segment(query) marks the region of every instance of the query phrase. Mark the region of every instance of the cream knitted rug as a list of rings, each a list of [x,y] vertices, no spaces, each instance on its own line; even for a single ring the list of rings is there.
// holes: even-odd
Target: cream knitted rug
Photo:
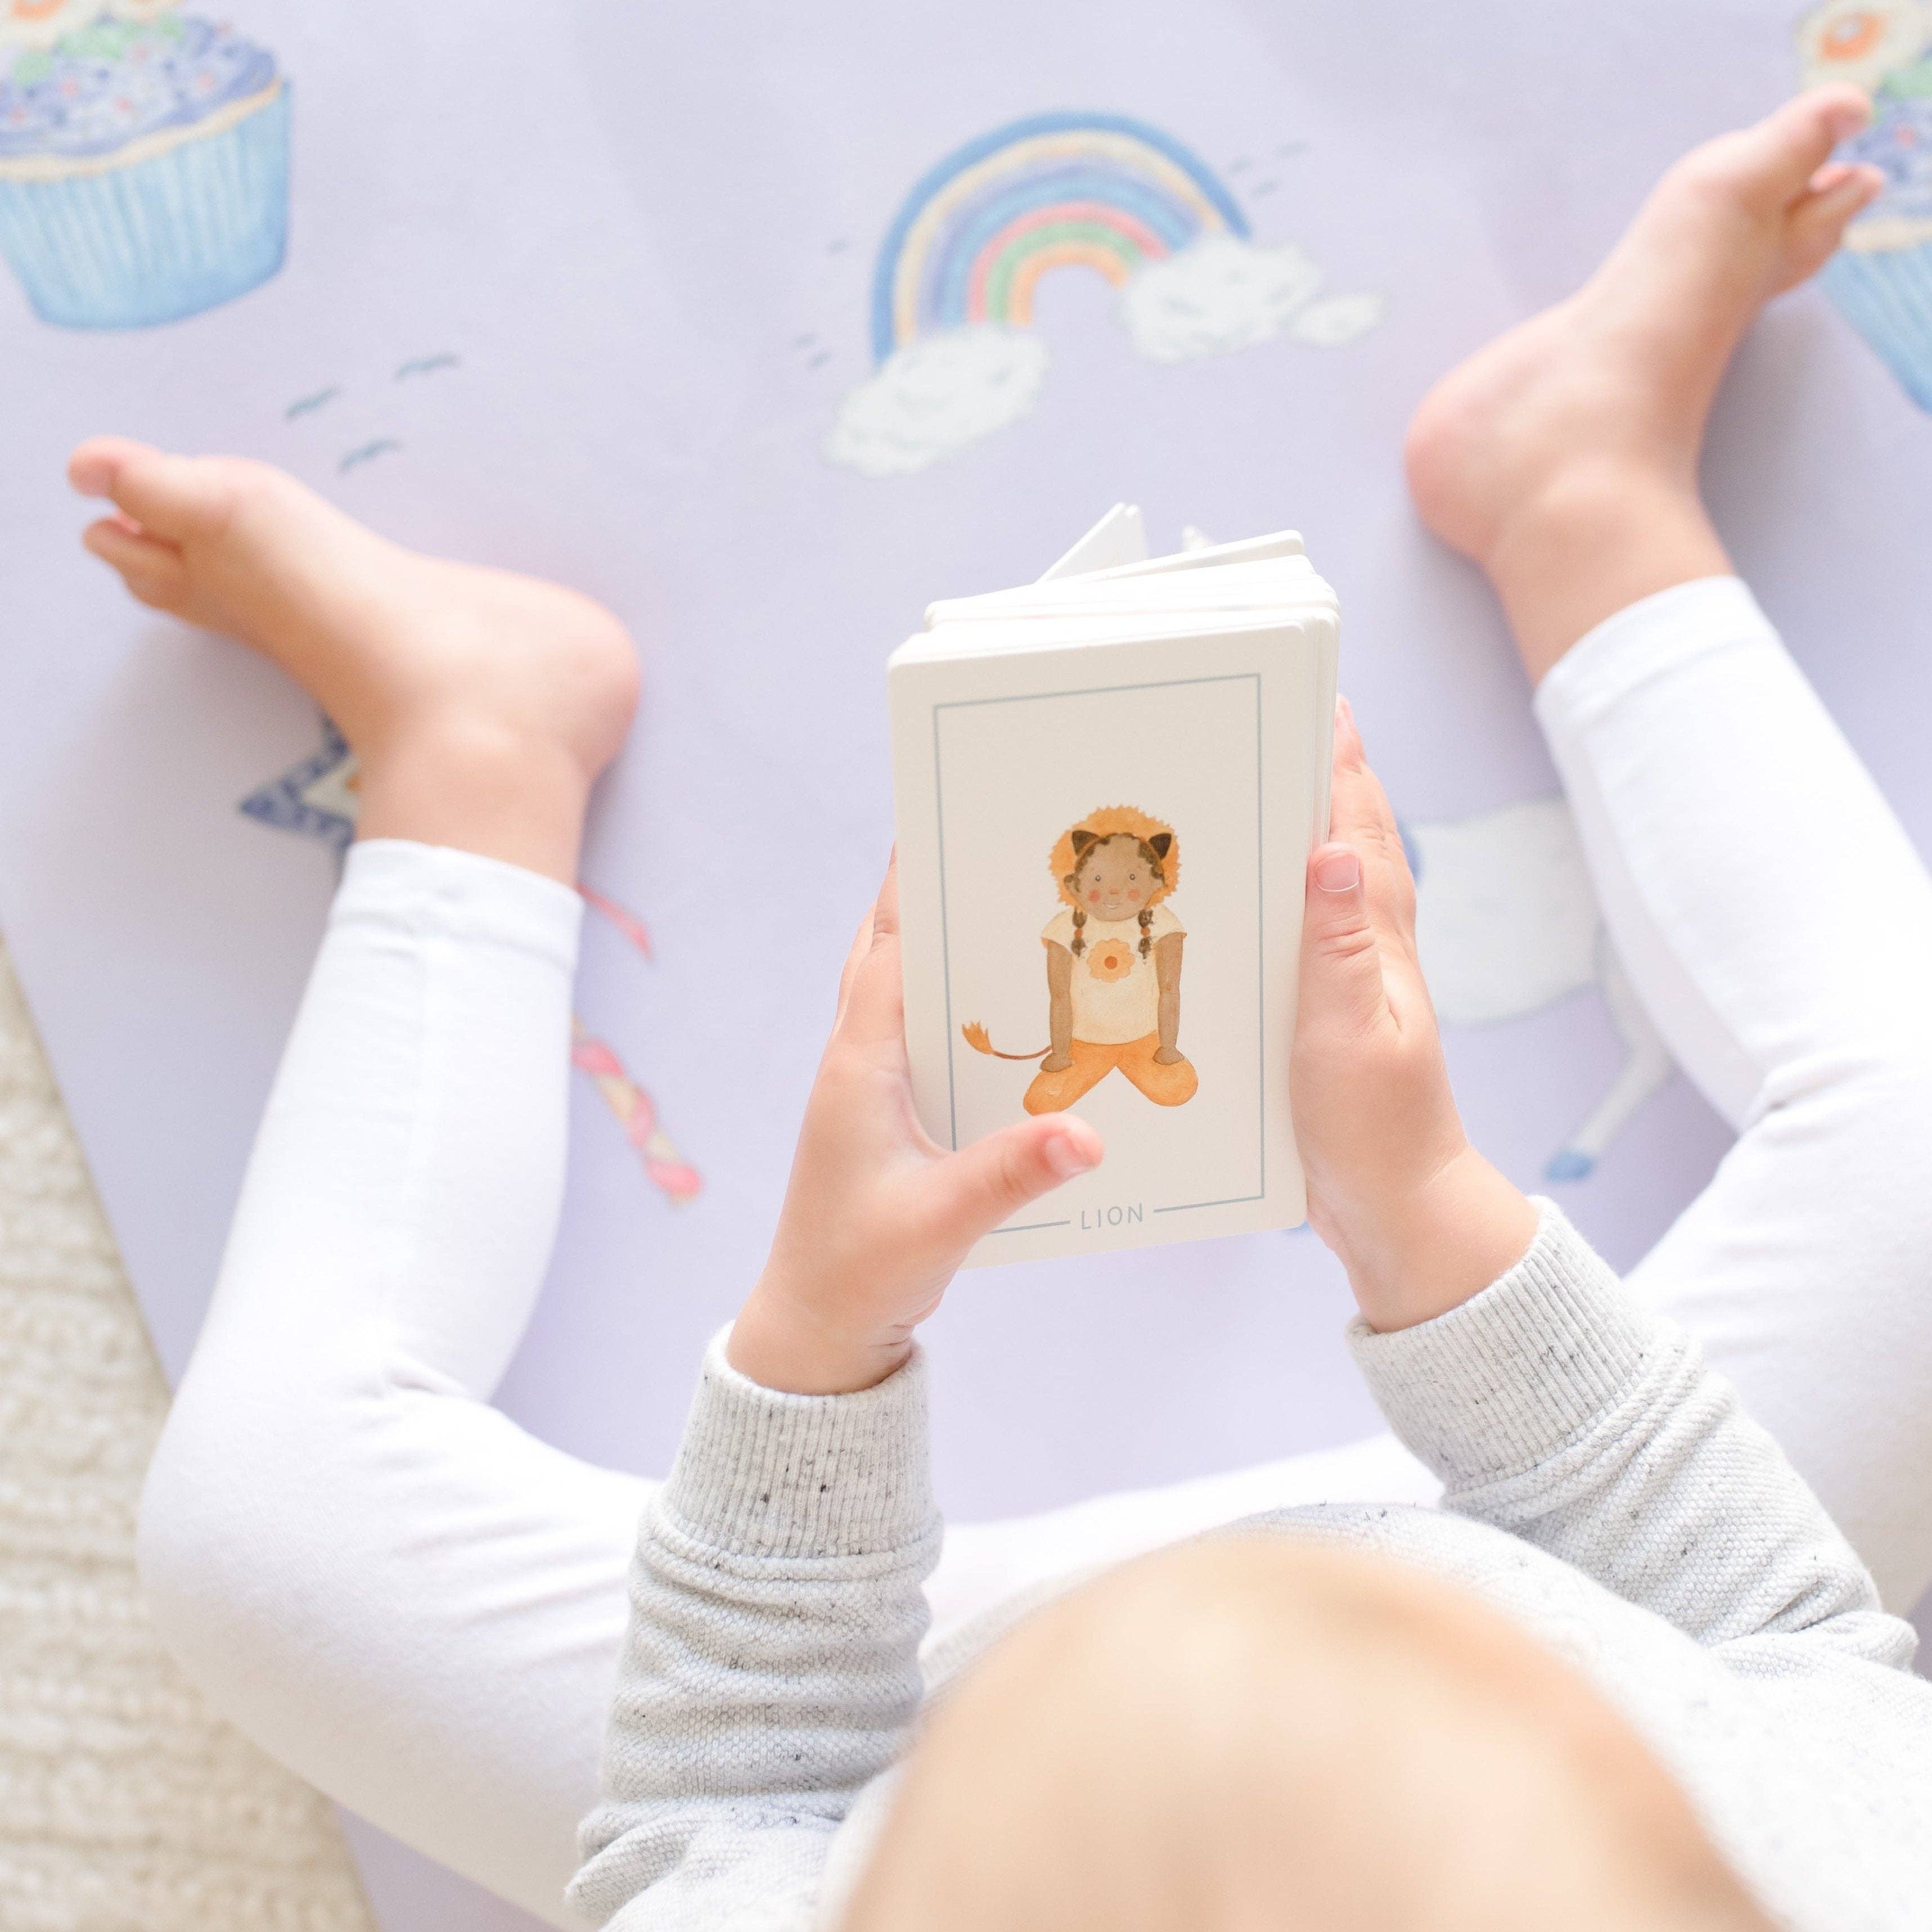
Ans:
[[[166,1394],[117,1256],[4,951],[0,950],[0,1925],[22,1932],[374,1932],[328,1804],[209,1714],[159,1647],[142,1613],[132,1566],[131,1537],[140,1478],[166,1408]]]

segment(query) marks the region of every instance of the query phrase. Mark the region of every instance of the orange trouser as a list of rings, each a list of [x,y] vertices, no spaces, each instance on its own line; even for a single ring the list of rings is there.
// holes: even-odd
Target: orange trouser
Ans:
[[[1040,1114],[1064,1109],[1117,1069],[1141,1092],[1160,1106],[1180,1106],[1196,1092],[1198,1080],[1192,1064],[1184,1058],[1171,1064],[1161,1064],[1154,1057],[1160,1046],[1159,1034],[1151,1032],[1134,1040],[1118,1043],[1097,1043],[1074,1039],[1070,1043],[1070,1066],[1058,1072],[1040,1072],[1030,1086],[1022,1103],[1028,1113]]]

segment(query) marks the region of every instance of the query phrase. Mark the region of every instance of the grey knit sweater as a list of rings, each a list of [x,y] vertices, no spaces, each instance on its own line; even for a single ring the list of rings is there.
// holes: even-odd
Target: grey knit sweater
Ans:
[[[1447,1486],[1441,1509],[1351,1506],[1280,1512],[1248,1525],[1379,1550],[1454,1578],[1479,1594],[1591,1678],[1677,1776],[1717,1842],[1776,1921],[1804,1932],[1921,1932],[1932,1924],[1932,1684],[1910,1673],[1914,1634],[1880,1609],[1870,1577],[1812,1495],[1682,1331],[1640,1310],[1557,1210],[1543,1203],[1538,1236],[1522,1262],[1467,1304],[1430,1323],[1391,1334],[1354,1328],[1353,1350],[1392,1426]],[[603,1802],[584,1822],[574,1904],[618,1932],[830,1932],[884,1814],[892,1768],[926,1692],[919,1655],[940,1526],[928,1483],[923,1363],[857,1395],[812,1399],[766,1391],[731,1370],[714,1344],[673,1475],[645,1519],[633,1571],[632,1619],[607,1739]]]

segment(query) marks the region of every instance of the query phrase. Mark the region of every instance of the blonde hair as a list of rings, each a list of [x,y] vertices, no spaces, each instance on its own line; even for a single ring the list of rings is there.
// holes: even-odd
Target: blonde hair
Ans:
[[[1441,1580],[1384,1556],[1345,1552],[1291,1535],[1234,1532],[1180,1546],[1121,1567],[1025,1620],[943,1698],[909,1761],[878,1843],[840,1923],[842,1932],[1458,1932],[1478,1924],[1490,1932],[1772,1932],[1672,1781],[1626,1724],[1582,1678],[1488,1606]]]

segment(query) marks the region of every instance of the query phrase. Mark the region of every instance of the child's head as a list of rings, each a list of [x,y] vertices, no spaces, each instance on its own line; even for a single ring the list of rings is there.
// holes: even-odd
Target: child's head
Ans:
[[[1632,1731],[1582,1678],[1476,1598],[1406,1565],[1279,1536],[1234,1535],[1192,1544],[1122,1568],[1029,1618],[941,1702],[916,1750],[842,1931],[849,1932],[1771,1932],[1768,1924],[1714,1850],[1681,1792]]]
[[[1178,872],[1178,846],[1172,827],[1132,807],[1117,806],[1096,811],[1060,836],[1049,861],[1062,898],[1072,908],[1075,930],[1072,948],[1076,955],[1084,949],[1084,928],[1089,920],[1108,922],[1138,921],[1144,954],[1151,948],[1148,934],[1152,908],[1174,889]]]
[[[1171,835],[1160,832],[1145,839],[1124,832],[1103,837],[1078,827],[1070,835],[1075,855],[1075,867],[1064,882],[1087,916],[1107,922],[1137,918],[1166,883],[1162,865],[1172,842]]]

